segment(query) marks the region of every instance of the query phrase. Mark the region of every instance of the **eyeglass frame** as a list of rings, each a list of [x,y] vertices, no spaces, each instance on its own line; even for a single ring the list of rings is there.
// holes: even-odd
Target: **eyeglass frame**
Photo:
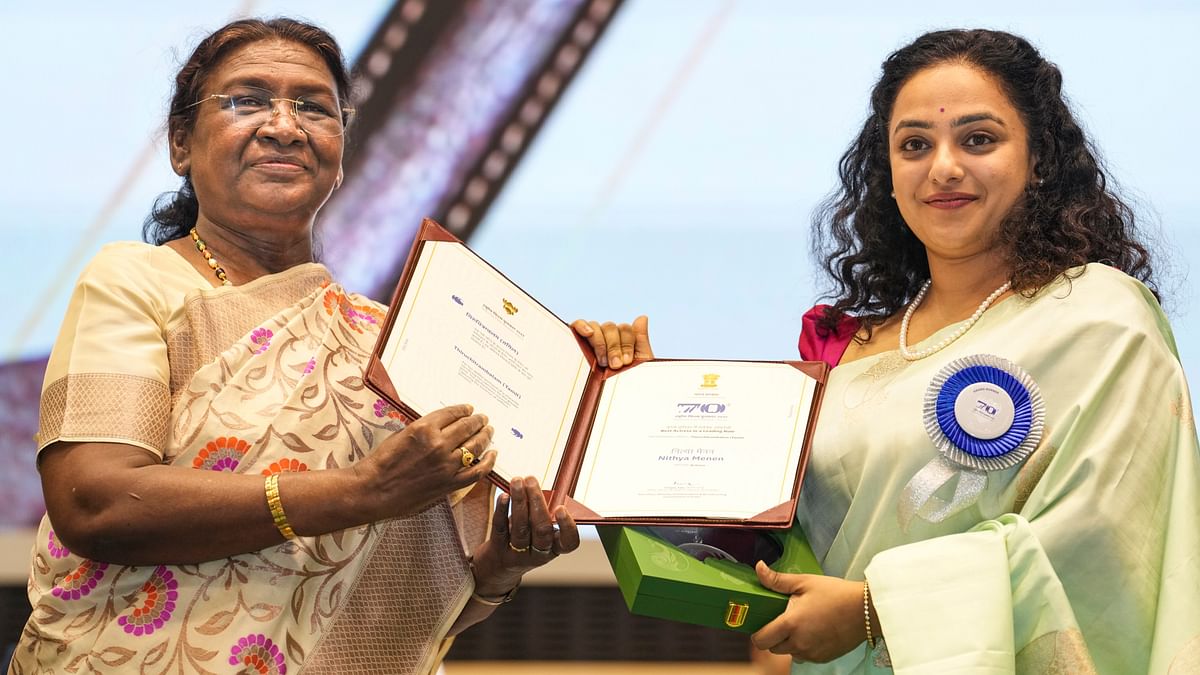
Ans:
[[[304,100],[275,96],[273,92],[264,88],[249,86],[248,89],[253,89],[267,94],[270,105],[272,121],[276,114],[276,102],[283,102],[290,103],[290,114],[298,129],[307,136],[314,135],[302,126],[299,115],[298,105],[305,102]],[[338,109],[341,114],[340,118],[342,133],[332,136],[323,136],[327,138],[332,138],[344,136],[356,112],[355,107],[343,106]],[[180,109],[177,114],[181,114],[186,111],[214,99],[232,100],[238,96],[233,94],[218,94],[214,93],[204,97]]]

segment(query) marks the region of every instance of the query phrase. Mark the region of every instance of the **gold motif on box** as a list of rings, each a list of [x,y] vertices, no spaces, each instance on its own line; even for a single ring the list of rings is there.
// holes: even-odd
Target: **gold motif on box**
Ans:
[[[729,601],[725,616],[725,624],[732,628],[737,628],[743,625],[748,615],[749,603],[741,603]]]
[[[506,299],[502,299],[503,308],[508,315],[514,315],[518,312],[518,308],[512,303]]]
[[[716,381],[720,378],[719,374],[703,374],[703,382],[700,386],[703,388],[715,388],[718,386]]]

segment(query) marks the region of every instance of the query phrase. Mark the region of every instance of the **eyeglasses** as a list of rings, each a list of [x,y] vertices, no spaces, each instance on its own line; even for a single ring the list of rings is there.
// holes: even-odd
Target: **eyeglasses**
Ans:
[[[317,137],[334,137],[343,135],[355,111],[348,107],[339,107],[334,96],[326,94],[307,95],[296,99],[277,97],[270,91],[253,87],[240,87],[233,92],[226,94],[210,94],[183,109],[191,108],[211,100],[220,101],[220,109],[227,117],[229,124],[238,129],[257,129],[270,122],[276,114],[276,103],[283,103],[300,129],[307,135]]]

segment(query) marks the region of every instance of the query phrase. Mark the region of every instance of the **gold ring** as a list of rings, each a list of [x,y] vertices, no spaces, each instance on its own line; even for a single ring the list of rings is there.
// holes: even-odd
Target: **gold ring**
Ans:
[[[521,547],[517,547],[513,545],[511,541],[508,543],[508,547],[514,552],[519,553],[524,553],[529,550],[529,546]]]
[[[474,454],[465,446],[461,446],[456,449],[461,453],[461,460],[463,468],[468,468],[474,464],[475,460]]]
[[[546,549],[542,549],[531,543],[530,547],[534,553],[538,553],[544,555],[549,555],[553,553],[553,547]]]

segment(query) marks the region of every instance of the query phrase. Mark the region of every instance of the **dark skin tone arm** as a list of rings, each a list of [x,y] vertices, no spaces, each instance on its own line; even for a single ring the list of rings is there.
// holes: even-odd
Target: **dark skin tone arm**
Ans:
[[[196,563],[259,550],[283,541],[268,510],[262,474],[229,474],[165,465],[144,449],[120,443],[56,443],[42,450],[40,468],[48,512],[57,537],[74,553],[96,560],[131,565]],[[483,451],[491,442],[492,430],[484,416],[471,414],[470,406],[453,406],[430,413],[389,438],[364,459],[348,468],[281,474],[279,481],[281,502],[297,535],[315,535],[419,512],[452,491],[476,484],[492,470],[496,451]],[[483,459],[476,465],[465,469],[456,448],[463,444]]]
[[[79,555],[120,564],[196,563],[261,550],[284,540],[271,519],[261,475],[202,472],[186,467],[165,466],[152,454],[124,444],[59,443],[42,450],[40,463],[49,516],[62,543]],[[313,260],[312,227],[315,215],[341,181],[344,137],[312,135],[290,114],[273,114],[258,128],[245,129],[206,103],[190,123],[170,124],[170,150],[175,172],[192,180],[198,211],[194,222],[199,235],[236,285]],[[464,405],[431,413],[378,444],[366,458],[348,468],[280,474],[278,488],[291,527],[299,536],[316,535],[419,512],[455,491],[482,481],[495,465],[491,426]],[[339,93],[336,79],[319,53],[296,41],[268,39],[233,47],[203,73],[207,90],[220,92],[250,81],[290,97],[312,90]],[[483,597],[501,597],[518,582],[522,573],[578,546],[575,525],[562,513],[551,552],[517,559],[507,542],[485,544],[475,553],[475,585]],[[503,519],[505,531],[555,531],[539,488],[515,480],[512,513]],[[189,237],[167,243],[214,285],[215,279]],[[485,617],[492,609],[469,605],[455,630]],[[465,468],[456,448],[464,445],[482,462]],[[518,505],[537,501],[538,509]]]
[[[57,443],[42,451],[40,465],[47,506],[57,537],[72,551],[87,558],[122,564],[190,564],[260,550],[284,541],[267,508],[263,475],[204,471],[165,465],[149,452],[125,443]],[[384,442],[364,460],[348,468],[280,474],[280,498],[297,535],[317,535],[367,523],[417,513],[454,491],[483,481],[494,466],[497,451],[481,451],[491,443],[492,429],[483,415],[472,415],[469,406],[453,406],[424,416]],[[477,550],[472,564],[477,595],[498,600],[515,587],[525,573],[579,547],[579,533],[573,520],[561,506],[551,520],[543,493],[535,479],[515,477],[510,481],[511,496],[501,495],[496,506],[490,539]],[[488,617],[497,607],[472,599],[451,628],[453,635]],[[464,445],[483,458],[473,467],[464,468],[457,448]]]
[[[510,480],[510,494],[501,494],[496,505],[490,537],[475,554],[473,564],[476,581],[475,593],[484,598],[498,600],[515,587],[524,573],[553,559],[559,555],[574,551],[579,545],[579,535],[575,523],[562,506],[555,510],[553,521],[548,513],[545,499],[536,479],[515,477]],[[452,636],[488,617],[498,607],[471,599],[449,631]]]

